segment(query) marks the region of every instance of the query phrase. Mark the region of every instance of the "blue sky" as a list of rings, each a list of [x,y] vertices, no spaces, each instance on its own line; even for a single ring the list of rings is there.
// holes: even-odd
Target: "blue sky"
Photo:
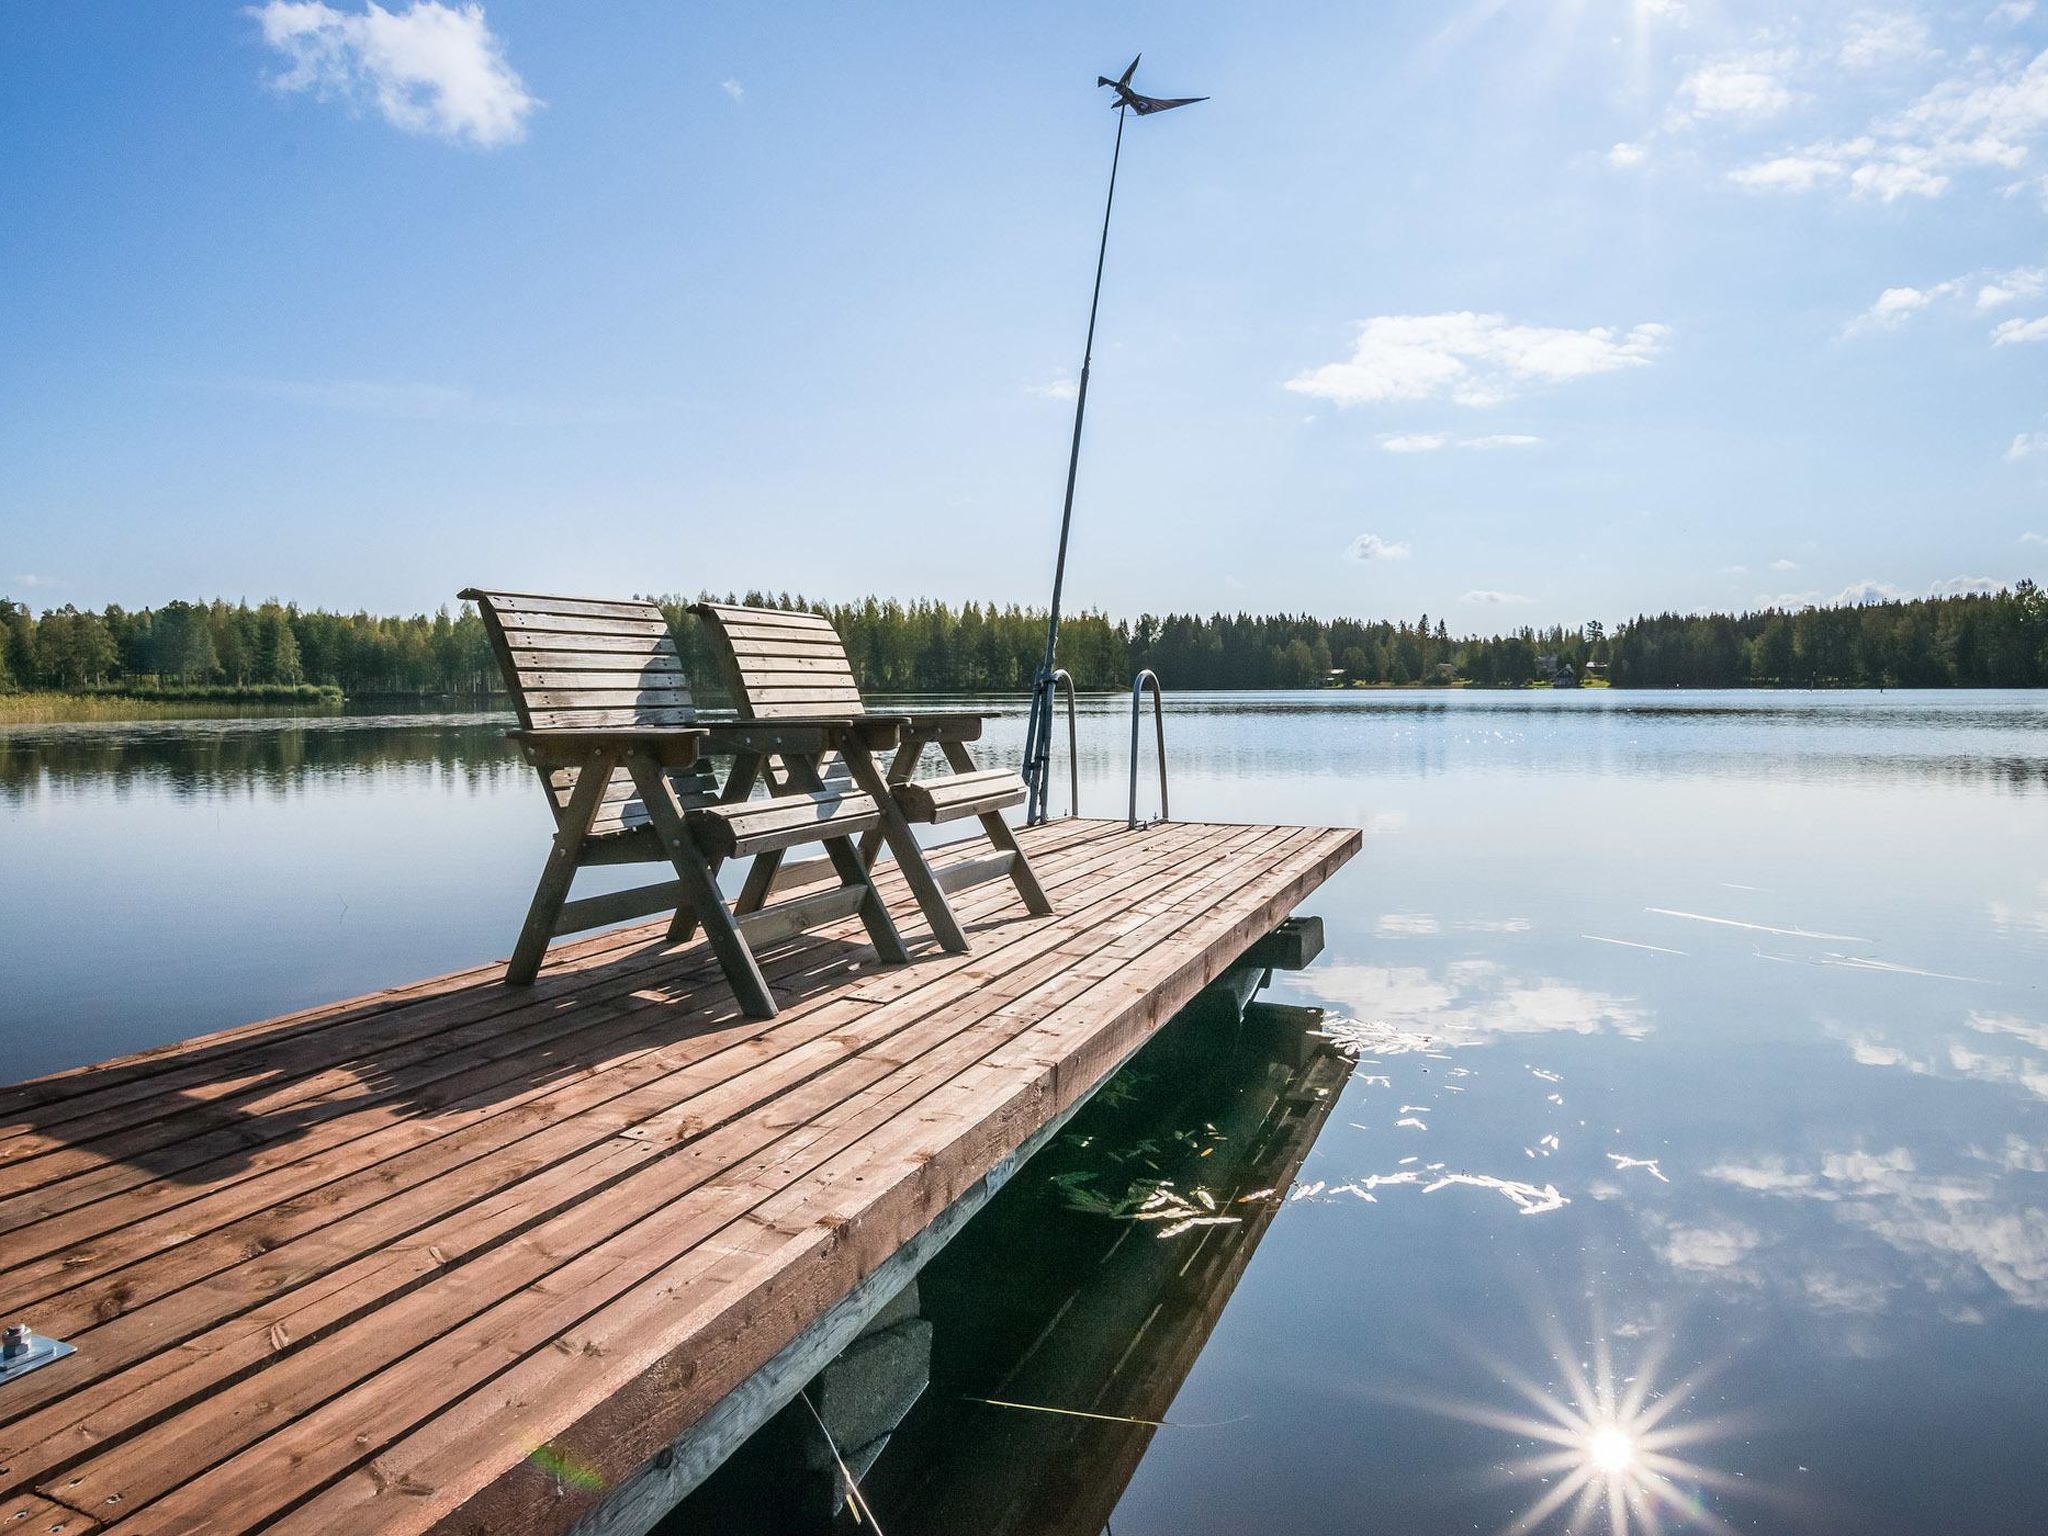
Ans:
[[[1113,115],[1093,80],[1144,49],[1140,88],[1215,99],[1129,127],[1084,451],[1069,593],[1118,613],[1216,607],[1444,617],[1454,631],[2008,581],[2048,567],[2048,3],[1741,5],[1728,0],[1480,0],[1473,4],[669,5],[112,5],[12,0],[0,26],[0,590],[39,607],[217,594],[416,612],[471,582],[592,592],[744,588],[1044,600]]]

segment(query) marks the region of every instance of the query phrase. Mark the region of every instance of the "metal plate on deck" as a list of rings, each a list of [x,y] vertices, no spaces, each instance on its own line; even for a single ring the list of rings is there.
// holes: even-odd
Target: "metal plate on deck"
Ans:
[[[37,1334],[24,1328],[9,1327],[4,1345],[0,1345],[0,1385],[74,1353],[75,1347],[55,1339]]]

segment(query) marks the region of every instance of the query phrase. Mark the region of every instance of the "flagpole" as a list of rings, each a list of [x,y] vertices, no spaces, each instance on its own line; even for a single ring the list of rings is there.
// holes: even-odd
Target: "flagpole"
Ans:
[[[1044,654],[1035,679],[1026,739],[1024,774],[1028,787],[1027,824],[1038,824],[1046,820],[1057,642],[1063,585],[1096,326],[1123,129],[1128,108],[1120,103],[1117,108],[1118,120],[1082,366],[1080,370],[1061,525]]]

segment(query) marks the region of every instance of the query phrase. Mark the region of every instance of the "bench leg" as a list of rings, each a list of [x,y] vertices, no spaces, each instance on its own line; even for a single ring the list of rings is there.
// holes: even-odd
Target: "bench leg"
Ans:
[[[931,738],[924,735],[907,733],[899,745],[886,774],[886,781],[890,786],[910,782],[925,747]],[[878,828],[862,834],[859,849],[865,867],[872,869],[883,839],[883,832]]]
[[[693,909],[742,1009],[753,1018],[774,1018],[778,1010],[767,984],[717,885],[710,865],[690,834],[671,785],[652,758],[636,755],[627,760],[656,832],[684,888],[687,906]]]
[[[894,964],[908,963],[909,954],[851,838],[831,837],[821,841],[843,885],[865,889],[858,912],[881,959]],[[795,788],[807,791],[823,790],[824,784],[815,762],[806,758],[786,755],[783,760],[785,777]],[[879,777],[864,749],[850,743],[841,749],[843,758],[857,752],[868,773]],[[855,769],[857,783],[861,772]]]
[[[1037,916],[1049,916],[1054,910],[1038,881],[1012,831],[1000,811],[983,814],[978,818],[989,840],[996,848],[1014,854],[1009,875],[1028,911]],[[977,767],[965,744],[955,739],[941,742],[941,749],[954,772],[972,772]]]
[[[878,835],[886,841],[931,930],[944,949],[953,953],[969,953],[970,945],[935,878],[925,856],[892,791],[866,747],[849,738],[839,749],[857,784],[875,800],[880,818]],[[900,750],[891,771],[904,766],[906,774],[915,765],[916,751],[908,742]],[[908,766],[904,764],[904,753],[911,753]]]
[[[760,773],[761,759],[759,754],[740,754],[734,762],[718,797],[721,804],[740,802],[749,798]],[[671,945],[686,943],[693,935],[697,925],[697,914],[687,907],[679,907],[670,925],[666,941]],[[722,859],[714,857],[706,860],[714,881],[722,865]],[[741,913],[755,908],[743,904],[735,909]],[[743,891],[741,902],[745,902],[746,896]]]
[[[558,919],[571,887],[585,841],[619,758],[615,749],[599,749],[581,766],[568,804],[557,813],[558,829],[506,972],[506,984],[522,987],[533,984],[548,945],[557,932]]]

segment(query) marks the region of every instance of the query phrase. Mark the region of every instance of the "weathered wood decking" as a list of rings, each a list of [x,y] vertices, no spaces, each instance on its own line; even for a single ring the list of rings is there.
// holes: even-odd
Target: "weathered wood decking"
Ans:
[[[1064,821],[1020,834],[1057,911],[1031,918],[1003,885],[976,888],[957,903],[975,952],[949,956],[925,941],[910,966],[878,966],[851,922],[763,952],[783,1012],[770,1021],[742,1016],[702,941],[663,951],[661,923],[606,934],[560,950],[531,990],[507,989],[488,966],[0,1091],[0,1315],[76,1344],[76,1355],[0,1387],[0,1533],[562,1531],[717,1404],[1037,1131],[1086,1095],[1161,1023],[1357,851],[1355,830]],[[891,866],[880,882],[894,904],[906,896]]]

